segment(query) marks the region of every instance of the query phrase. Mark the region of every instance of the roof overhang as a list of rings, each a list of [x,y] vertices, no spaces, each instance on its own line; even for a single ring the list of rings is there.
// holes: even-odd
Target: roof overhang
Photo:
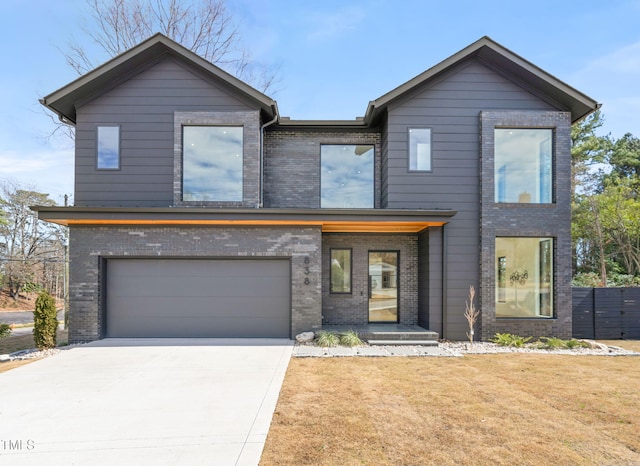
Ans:
[[[66,226],[138,225],[159,226],[175,225],[192,226],[312,226],[321,228],[321,232],[362,233],[416,233],[431,227],[445,225],[457,212],[446,209],[424,210],[383,209],[217,209],[193,207],[173,208],[96,208],[33,206],[33,210],[38,212],[38,217],[42,220]]]
[[[41,99],[40,103],[57,113],[62,122],[75,125],[76,119],[76,103],[85,102],[100,95],[106,90],[113,88],[117,84],[137,73],[166,56],[170,56],[197,69],[227,86],[248,102],[253,104],[260,108],[268,117],[272,118],[278,115],[277,103],[272,99],[181,45],[160,33],[158,33],[134,47],[122,53],[63,87]]]
[[[485,36],[455,54],[377,99],[369,103],[364,119],[367,124],[374,124],[389,104],[426,83],[433,80],[464,61],[474,57],[535,94],[539,97],[548,101],[561,110],[571,112],[572,123],[580,120],[599,108],[601,104],[494,41],[490,38]]]

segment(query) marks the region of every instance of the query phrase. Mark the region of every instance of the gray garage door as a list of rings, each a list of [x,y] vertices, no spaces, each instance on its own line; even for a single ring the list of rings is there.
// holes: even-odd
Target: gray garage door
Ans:
[[[107,261],[106,332],[108,337],[290,337],[290,268],[288,260],[229,260],[113,259]]]

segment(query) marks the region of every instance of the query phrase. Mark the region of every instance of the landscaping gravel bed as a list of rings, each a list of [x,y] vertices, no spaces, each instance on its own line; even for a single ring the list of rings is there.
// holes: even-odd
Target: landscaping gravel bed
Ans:
[[[502,346],[488,342],[476,342],[472,345],[467,342],[459,341],[441,341],[437,346],[427,347],[408,345],[392,345],[378,346],[366,344],[351,348],[340,346],[325,348],[318,346],[312,342],[301,343],[297,342],[293,352],[294,357],[325,357],[348,356],[431,356],[458,356],[482,354],[523,353],[583,355],[623,356],[640,356],[640,353],[627,350],[617,346],[607,345],[593,341],[588,341],[590,348],[559,349],[547,349],[541,348],[535,344],[527,344],[521,347]]]
[[[469,342],[450,341],[439,342],[440,347],[454,353],[463,354],[485,354],[508,353],[527,353],[589,355],[640,355],[640,353],[636,353],[617,346],[610,346],[591,341],[587,341],[593,346],[589,348],[559,349],[546,349],[537,347],[536,344],[528,344],[522,347],[501,346],[494,343],[486,342],[474,342],[472,346]]]

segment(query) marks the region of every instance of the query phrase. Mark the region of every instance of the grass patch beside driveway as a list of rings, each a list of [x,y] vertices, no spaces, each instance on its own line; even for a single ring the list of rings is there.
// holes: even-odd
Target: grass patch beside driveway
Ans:
[[[637,411],[640,401],[640,358],[531,354],[497,354],[447,358],[294,358],[290,363],[260,464],[440,464],[640,464],[640,422]]]

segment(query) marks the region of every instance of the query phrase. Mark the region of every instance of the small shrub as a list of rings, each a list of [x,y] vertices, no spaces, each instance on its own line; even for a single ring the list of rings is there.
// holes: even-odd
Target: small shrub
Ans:
[[[364,343],[359,337],[358,333],[354,330],[350,330],[339,335],[339,341],[341,345],[351,347],[358,346],[362,346]]]
[[[541,337],[539,341],[541,347],[545,349],[563,349],[567,347],[567,343],[566,341],[556,337]]]
[[[325,347],[333,347],[337,346],[340,342],[340,337],[336,333],[323,331],[317,333],[316,343],[320,346]]]
[[[35,304],[34,319],[34,342],[39,349],[53,348],[56,346],[57,328],[58,326],[56,304],[54,298],[48,292],[44,291],[39,294]]]
[[[532,339],[532,337],[524,337],[507,333],[496,333],[494,337],[488,340],[491,342],[495,343],[500,346],[518,347],[522,347]]]
[[[565,344],[568,349],[583,348],[590,348],[590,346],[587,342],[581,341],[575,339],[571,339],[566,341]]]
[[[11,325],[4,323],[0,323],[0,338],[6,337],[10,335],[12,330],[12,329]]]

